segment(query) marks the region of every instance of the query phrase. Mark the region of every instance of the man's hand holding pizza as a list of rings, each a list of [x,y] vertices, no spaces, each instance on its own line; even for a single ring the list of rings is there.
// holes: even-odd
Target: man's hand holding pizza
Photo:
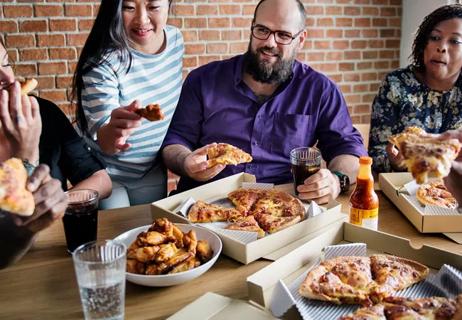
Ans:
[[[225,164],[218,164],[210,168],[207,159],[208,149],[217,145],[214,142],[213,144],[209,144],[197,149],[186,156],[183,163],[183,168],[185,173],[191,178],[197,181],[205,182],[211,179],[217,175],[225,168]]]
[[[126,142],[129,137],[137,128],[141,126],[141,117],[133,111],[140,109],[139,102],[135,100],[130,105],[114,109],[111,113],[110,121],[99,129],[97,135],[99,144],[102,150],[109,155],[111,155],[125,151],[130,148],[130,144]]]
[[[26,161],[26,159],[31,163],[38,163],[39,157],[39,149],[38,149],[42,126],[38,102],[35,97],[26,95],[21,93],[21,85],[16,81],[6,89],[0,90],[0,127],[9,142],[10,156],[16,157]]]

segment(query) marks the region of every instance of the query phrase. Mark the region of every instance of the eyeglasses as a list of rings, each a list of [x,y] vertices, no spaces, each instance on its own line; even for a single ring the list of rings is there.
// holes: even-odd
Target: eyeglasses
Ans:
[[[260,25],[255,25],[251,27],[252,36],[260,40],[267,40],[273,33],[275,36],[275,42],[282,45],[287,45],[291,43],[298,35],[304,31],[303,29],[298,32],[294,35],[288,32],[278,30],[274,31],[264,26]]]

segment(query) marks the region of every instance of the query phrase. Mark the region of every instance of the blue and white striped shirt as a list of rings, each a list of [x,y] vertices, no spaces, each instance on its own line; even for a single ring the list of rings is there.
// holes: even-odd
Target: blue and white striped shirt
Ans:
[[[179,30],[172,26],[166,26],[165,31],[167,42],[165,50],[158,54],[146,54],[130,49],[133,59],[129,73],[121,63],[118,52],[111,53],[104,62],[84,75],[83,79],[84,85],[82,92],[82,104],[88,123],[88,129],[94,140],[86,138],[87,143],[106,160],[108,172],[113,179],[128,181],[142,177],[152,166],[161,146],[178,101],[180,95],[182,80],[182,61],[184,50],[184,44],[182,36]],[[158,103],[165,115],[165,120],[153,122],[143,119],[140,127],[135,130],[126,141],[132,145],[128,150],[110,156],[102,152],[96,140],[96,133],[101,126],[108,123],[112,110],[121,106],[127,106],[135,100],[139,100],[141,107],[151,103]]]

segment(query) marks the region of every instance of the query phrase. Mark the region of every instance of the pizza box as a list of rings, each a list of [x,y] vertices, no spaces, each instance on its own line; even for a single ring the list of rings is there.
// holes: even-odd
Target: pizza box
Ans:
[[[316,236],[322,232],[323,227],[339,220],[346,221],[348,216],[341,212],[341,205],[335,201],[331,201],[328,205],[324,206],[325,212],[314,217],[308,218],[292,226],[280,231],[257,240],[247,243],[223,233],[217,233],[223,243],[223,253],[228,256],[242,263],[247,264],[260,258],[268,256],[269,259],[273,260],[297,247],[302,243]],[[233,191],[241,187],[243,183],[255,183],[255,177],[246,173],[240,173],[198,187],[152,203],[151,208],[151,212],[153,219],[160,217],[166,217],[175,222],[186,223],[191,223],[188,219],[174,212],[184,201],[191,197],[197,200],[203,200],[225,198],[229,192]],[[291,184],[276,186],[276,188],[291,193],[293,188]]]
[[[446,264],[462,270],[462,256],[440,249],[425,245],[418,249],[413,248],[411,243],[407,239],[382,232],[338,221],[327,227],[323,234],[308,241],[299,247],[247,278],[249,300],[272,310],[275,314],[282,309],[286,311],[283,318],[301,318],[296,307],[284,308],[284,306],[290,305],[293,301],[284,297],[284,289],[281,289],[281,282],[290,284],[318,261],[325,247],[338,244],[353,243],[366,243],[368,251],[376,253],[384,253],[403,257],[420,262],[432,269],[439,269]],[[274,299],[274,293],[279,299]]]
[[[234,299],[210,292],[208,292],[200,297],[171,316],[166,320],[189,320],[193,319],[210,320],[231,320],[240,319],[267,320],[276,319],[269,312],[258,306],[238,299]]]
[[[445,209],[435,210],[425,210],[424,206],[420,205],[416,199],[407,194],[403,193],[403,186],[413,180],[412,175],[406,172],[401,173],[381,173],[379,176],[379,183],[383,192],[400,210],[419,231],[423,233],[455,233],[462,232],[462,215],[456,210]]]

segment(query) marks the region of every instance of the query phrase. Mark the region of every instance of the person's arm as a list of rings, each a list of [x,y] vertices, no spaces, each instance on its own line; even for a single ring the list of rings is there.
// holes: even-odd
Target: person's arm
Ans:
[[[110,196],[112,191],[112,182],[108,174],[104,168],[92,174],[90,177],[89,177],[81,181],[72,187],[72,189],[91,189],[97,191],[101,200]]]
[[[0,212],[3,216],[0,220],[0,268],[4,268],[20,259],[25,254],[32,244],[38,232],[47,228],[55,221],[62,218],[68,203],[68,198],[62,189],[59,181],[51,178],[48,167],[42,164],[38,166],[28,180],[27,189],[33,193],[35,204],[35,210],[33,215],[29,217],[22,217],[6,212]]]
[[[459,209],[462,205],[462,152],[460,152],[456,160],[452,162],[450,174],[444,178],[444,182],[446,186],[451,193],[456,199],[459,204]],[[456,130],[451,130],[444,133],[439,138],[443,140],[450,139],[458,139],[462,144],[462,127]]]
[[[388,142],[388,138],[395,133],[391,129],[399,123],[398,114],[400,98],[396,94],[396,90],[392,91],[388,76],[383,82],[372,104],[371,122],[368,153],[373,159],[373,163],[372,167],[375,173],[397,171],[404,171],[407,169],[401,165],[402,157],[399,152],[399,150]]]
[[[16,157],[29,162],[34,165],[37,165],[39,161],[39,142],[42,126],[38,103],[35,97],[25,95],[21,95],[19,82],[16,81],[8,90],[0,90],[0,127],[7,138],[10,146],[11,157]]]
[[[96,141],[103,152],[110,155],[127,150],[130,146],[126,141],[131,134],[137,127],[141,126],[141,117],[132,111],[140,107],[138,101],[133,101],[129,106],[120,106],[119,99],[119,85],[116,73],[108,63],[102,63],[83,76],[84,87],[82,91],[82,106],[85,112],[88,124],[88,130],[90,134]]]

